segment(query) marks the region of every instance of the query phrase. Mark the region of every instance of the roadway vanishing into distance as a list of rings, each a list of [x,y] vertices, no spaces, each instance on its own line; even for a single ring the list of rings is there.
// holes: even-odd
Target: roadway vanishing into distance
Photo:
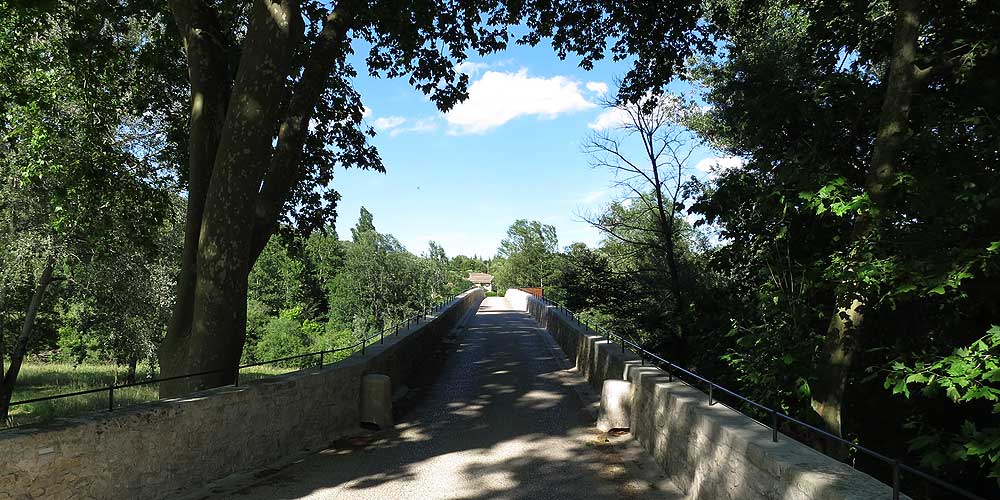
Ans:
[[[392,428],[354,439],[349,439],[279,470],[261,471],[253,477],[217,490],[206,498],[262,499],[460,499],[464,500],[487,499],[679,499],[683,496],[665,480],[653,460],[634,441],[605,435],[592,427],[596,396],[575,373],[550,337],[527,313],[513,309],[503,297],[486,298],[473,318],[446,342],[435,373],[411,392],[411,403]]]

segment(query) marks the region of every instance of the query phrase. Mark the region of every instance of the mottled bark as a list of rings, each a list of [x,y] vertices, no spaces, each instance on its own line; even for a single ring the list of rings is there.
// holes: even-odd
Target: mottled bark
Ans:
[[[245,338],[247,279],[251,264],[250,251],[254,205],[263,172],[252,167],[271,155],[273,127],[278,118],[278,108],[289,72],[292,50],[301,38],[304,28],[297,0],[278,1],[258,0],[253,5],[250,22],[232,92],[206,197],[198,246],[192,328],[186,343],[187,351],[184,365],[188,373],[219,370],[212,374],[185,380],[186,389],[195,390],[233,383]]]
[[[907,130],[910,105],[919,83],[918,71],[915,65],[920,9],[919,0],[901,0],[896,20],[889,72],[871,161],[865,182],[865,190],[871,205],[868,213],[861,214],[856,218],[848,245],[865,240],[876,230],[876,221],[887,188],[893,181],[899,156]],[[817,371],[819,379],[812,392],[812,407],[822,420],[827,430],[838,435],[843,435],[843,407],[853,358],[860,346],[866,303],[861,291],[861,283],[845,283],[837,297]]]
[[[55,262],[54,256],[49,256],[37,281],[23,320],[21,331],[12,348],[10,364],[0,383],[0,422],[7,419],[9,412],[9,407],[20,369],[27,351],[28,344],[31,339],[38,311],[45,293],[52,282]]]
[[[331,72],[337,61],[346,56],[349,45],[347,35],[354,17],[349,2],[338,2],[337,8],[329,15],[305,65],[302,76],[293,88],[292,95],[279,128],[276,149],[264,176],[262,185],[254,208],[254,227],[251,249],[251,262],[255,262],[278,225],[278,219],[296,184],[303,175],[301,161],[309,123],[330,77]]]
[[[171,0],[170,5],[187,54],[191,94],[188,191],[183,252],[176,291],[176,301],[165,338],[158,351],[162,377],[166,377],[183,374],[187,339],[191,332],[194,304],[197,252],[206,195],[214,164],[231,85],[228,67],[228,45],[223,36],[214,12],[198,0]],[[161,385],[161,393],[166,396],[178,393],[177,382],[168,382]]]
[[[178,300],[167,337],[159,353],[164,375],[180,375],[215,370],[221,373],[161,384],[161,397],[232,383],[245,341],[247,278],[251,267],[278,226],[278,218],[303,174],[301,163],[308,126],[333,69],[349,50],[347,35],[352,20],[350,2],[340,2],[328,18],[305,63],[302,75],[290,90],[286,86],[292,52],[300,40],[304,29],[297,0],[255,2],[234,83],[226,81],[225,66],[226,44],[215,44],[216,51],[192,50],[192,45],[216,38],[205,36],[206,30],[192,27],[215,19],[199,0],[174,0],[170,3],[188,48],[189,66],[192,82],[192,164],[198,153],[202,168],[198,186],[202,190],[190,193],[183,273],[178,288]],[[198,96],[211,90],[218,105],[207,109]],[[282,97],[290,91],[287,107],[281,110]],[[278,128],[277,144],[273,147],[275,124]],[[194,127],[197,118],[203,126]],[[192,191],[195,173],[192,165]]]

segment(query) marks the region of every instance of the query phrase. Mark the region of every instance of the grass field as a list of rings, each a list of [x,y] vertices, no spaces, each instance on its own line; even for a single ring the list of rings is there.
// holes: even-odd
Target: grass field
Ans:
[[[124,383],[128,372],[125,367],[108,364],[27,363],[21,368],[12,402],[111,386]],[[59,417],[72,416],[90,411],[107,410],[109,405],[108,390],[96,393],[12,406],[7,426],[20,426],[42,422]],[[118,408],[158,399],[158,383],[114,390],[114,407]],[[244,382],[263,377],[291,372],[298,368],[259,366],[242,369],[240,380]],[[137,381],[147,380],[151,378],[148,368],[141,366],[137,372]]]

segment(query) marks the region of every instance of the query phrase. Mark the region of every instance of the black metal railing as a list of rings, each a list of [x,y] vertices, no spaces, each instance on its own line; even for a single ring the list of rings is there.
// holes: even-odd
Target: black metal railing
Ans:
[[[750,399],[711,380],[684,368],[644,348],[635,342],[585,320],[581,321],[576,313],[561,305],[545,298],[532,297],[564,314],[568,319],[603,336],[613,343],[615,337],[620,342],[623,354],[629,346],[639,357],[644,366],[648,360],[653,366],[663,369],[672,380],[676,372],[708,387],[707,401],[709,406],[716,404],[715,392],[720,391],[729,396],[758,409],[770,417],[770,425],[761,422],[737,408],[729,407],[736,411],[747,416],[759,424],[772,430],[772,441],[777,442],[779,438],[779,426],[782,421],[797,425],[809,432],[818,435],[842,446],[858,451],[887,464],[891,467],[892,500],[900,500],[902,472],[909,473],[952,493],[973,500],[986,500],[985,498],[905,464],[900,460],[867,448]]]
[[[233,386],[240,386],[240,374],[244,369],[311,358],[317,361],[311,366],[321,368],[334,363],[325,363],[327,356],[347,351],[350,353],[344,358],[359,352],[364,356],[368,346],[378,343],[383,344],[387,336],[398,336],[400,332],[420,323],[436,311],[440,311],[454,305],[469,289],[447,300],[432,304],[426,308],[374,334],[363,337],[350,346],[318,351],[241,365],[237,367]],[[10,402],[9,406],[11,410],[19,406],[101,393],[107,393],[107,411],[115,410],[115,391],[171,381],[224,373],[233,369],[227,368],[161,378],[156,378],[129,383],[115,384],[84,390]],[[6,426],[6,429],[16,428],[23,424]],[[277,376],[282,374],[264,375],[264,377]],[[62,417],[70,415],[58,415]]]

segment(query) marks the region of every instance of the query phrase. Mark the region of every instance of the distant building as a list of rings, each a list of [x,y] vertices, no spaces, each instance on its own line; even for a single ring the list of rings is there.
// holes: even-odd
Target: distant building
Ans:
[[[494,291],[493,282],[494,277],[490,274],[474,272],[471,272],[468,277],[468,281],[472,282],[473,284],[482,288],[488,291]]]

